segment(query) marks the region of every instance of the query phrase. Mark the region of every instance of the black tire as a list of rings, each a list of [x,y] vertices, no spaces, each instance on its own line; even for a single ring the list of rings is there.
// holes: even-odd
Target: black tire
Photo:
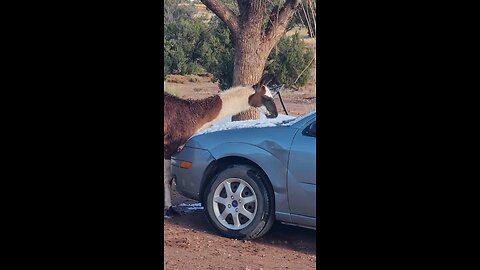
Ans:
[[[216,174],[205,190],[203,202],[208,220],[218,232],[227,237],[239,239],[253,239],[261,237],[270,229],[274,222],[275,215],[274,196],[273,192],[267,184],[267,178],[264,173],[252,166],[241,164],[230,165],[230,166]],[[222,204],[214,203],[213,199],[216,191],[221,190],[226,199],[230,199],[226,195],[226,191],[224,185],[227,182],[232,182],[232,191],[238,188],[238,184],[243,181],[248,184],[243,190],[242,195],[250,195],[256,198],[255,202],[248,203],[239,211],[248,210],[252,214],[252,218],[248,218],[241,213],[237,215],[241,225],[236,229],[227,228],[225,225],[234,226],[233,215],[229,214],[226,219],[217,218],[214,208],[216,207],[218,213],[223,213],[227,207]],[[235,205],[232,198],[231,208],[230,211],[234,211],[235,206],[240,209],[240,203]],[[231,224],[223,224],[218,220],[222,219],[226,223],[230,217]],[[256,205],[256,210],[251,210],[251,208],[255,208]],[[244,224],[241,224],[243,218]],[[224,208],[222,212],[220,208]],[[239,227],[246,226],[243,228]]]

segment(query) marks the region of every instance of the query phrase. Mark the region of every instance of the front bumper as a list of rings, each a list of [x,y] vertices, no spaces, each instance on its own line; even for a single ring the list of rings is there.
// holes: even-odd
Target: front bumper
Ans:
[[[215,160],[208,150],[201,149],[185,146],[181,152],[173,156],[171,160],[172,168],[172,173],[175,178],[176,184],[176,190],[182,195],[188,198],[200,201],[200,192],[203,178],[205,171],[209,164]],[[189,169],[181,168],[179,165],[181,161],[188,161],[192,163],[192,165]]]

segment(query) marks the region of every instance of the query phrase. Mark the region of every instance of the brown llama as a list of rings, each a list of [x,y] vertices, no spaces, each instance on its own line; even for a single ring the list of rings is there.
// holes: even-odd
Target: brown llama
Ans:
[[[177,213],[173,210],[171,202],[171,188],[173,177],[171,174],[171,156],[175,154],[182,145],[184,145],[189,138],[198,131],[211,125],[216,121],[228,116],[234,115],[247,110],[252,107],[263,109],[266,113],[267,118],[275,118],[278,114],[276,106],[269,90],[265,85],[273,78],[268,75],[262,78],[260,82],[252,87],[241,86],[232,88],[210,97],[203,99],[196,100],[188,99],[182,99],[164,92],[164,188],[165,202],[164,209],[167,210],[166,215],[170,216]]]

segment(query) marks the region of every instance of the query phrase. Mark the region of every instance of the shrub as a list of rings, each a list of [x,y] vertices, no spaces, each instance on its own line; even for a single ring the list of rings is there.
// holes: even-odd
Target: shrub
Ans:
[[[219,86],[223,90],[231,87],[233,78],[234,56],[234,48],[230,33],[225,24],[218,19],[211,20],[211,22],[198,51],[200,62],[207,71],[213,74],[212,82],[219,82]],[[313,50],[306,48],[298,33],[290,37],[284,36],[269,55],[265,71],[277,75],[276,79],[271,83],[283,83],[288,87],[305,85],[309,77],[309,69],[305,70],[295,83],[296,79],[307,66],[313,58]]]
[[[164,91],[169,93],[175,96],[180,97],[181,93],[181,91],[177,88],[173,86],[167,86],[164,90]]]
[[[169,82],[182,84],[186,82],[187,81],[187,77],[183,75],[182,75],[171,74],[167,76],[166,81]]]
[[[164,55],[165,69],[170,74],[192,74],[202,71],[201,65],[198,62],[198,53],[195,52],[198,50],[198,45],[201,40],[202,35],[205,31],[207,27],[202,18],[196,18],[184,19],[180,18],[177,23],[165,25],[164,28]]]
[[[309,78],[310,74],[309,70],[311,66],[307,68],[313,58],[313,50],[306,48],[298,33],[297,33],[289,37],[284,36],[272,51],[267,62],[266,70],[276,75],[275,80],[271,83],[283,83],[287,87],[297,86],[302,86],[306,84]],[[294,81],[298,78],[298,81]]]
[[[219,85],[222,90],[229,88],[232,84],[233,76],[234,54],[234,46],[228,29],[224,23],[217,18],[213,18],[209,23],[207,31],[204,33],[202,41],[199,46],[198,55],[199,61],[206,70],[213,75],[212,82],[219,82]]]
[[[200,77],[198,76],[192,75],[194,76],[190,76],[189,80],[190,82],[194,82],[195,83],[200,81]]]

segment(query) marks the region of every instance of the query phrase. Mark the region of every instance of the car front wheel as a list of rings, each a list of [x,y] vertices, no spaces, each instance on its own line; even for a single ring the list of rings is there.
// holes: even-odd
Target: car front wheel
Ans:
[[[232,165],[217,174],[210,183],[207,188],[205,194],[204,203],[209,221],[220,233],[227,237],[241,239],[253,239],[263,236],[271,227],[274,221],[274,199],[273,192],[267,187],[266,176],[258,169],[248,165]]]

